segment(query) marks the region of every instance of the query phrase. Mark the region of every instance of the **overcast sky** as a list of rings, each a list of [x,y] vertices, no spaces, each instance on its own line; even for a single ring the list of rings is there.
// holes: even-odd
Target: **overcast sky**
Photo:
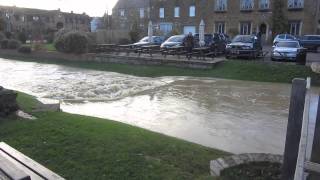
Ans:
[[[0,0],[0,5],[5,5],[23,7],[31,8],[44,9],[51,10],[55,10],[59,8],[63,11],[68,12],[74,11],[76,13],[81,13],[85,12],[91,16],[102,16],[109,8],[109,12],[110,14],[112,8],[118,0],[88,0],[84,1],[80,0]]]

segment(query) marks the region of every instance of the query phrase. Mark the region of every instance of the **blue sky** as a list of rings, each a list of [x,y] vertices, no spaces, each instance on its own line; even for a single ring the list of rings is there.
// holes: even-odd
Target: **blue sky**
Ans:
[[[90,0],[86,1],[76,0],[0,0],[0,5],[5,5],[23,7],[31,8],[44,9],[51,10],[55,10],[59,8],[63,11],[68,12],[74,11],[76,13],[81,13],[85,12],[91,16],[102,16],[107,10],[108,9],[110,14],[112,8],[118,0]]]

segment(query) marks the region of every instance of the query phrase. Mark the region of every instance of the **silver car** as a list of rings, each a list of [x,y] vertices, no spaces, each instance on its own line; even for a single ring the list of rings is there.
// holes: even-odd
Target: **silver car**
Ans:
[[[273,43],[275,46],[278,42],[283,41],[291,41],[296,40],[298,39],[294,36],[289,34],[280,34],[276,36],[273,42]]]
[[[304,55],[305,51],[305,48],[302,47],[298,41],[281,41],[274,45],[273,48],[271,56],[271,60],[275,61],[276,60],[283,60],[292,61],[296,61],[297,59],[300,55]]]

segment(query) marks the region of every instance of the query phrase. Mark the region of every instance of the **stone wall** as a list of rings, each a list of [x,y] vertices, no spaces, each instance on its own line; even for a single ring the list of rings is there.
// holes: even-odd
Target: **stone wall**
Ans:
[[[15,113],[19,108],[17,102],[16,103],[17,93],[15,92],[10,90],[4,89],[4,88],[0,86],[0,117],[6,117],[10,115]]]
[[[0,52],[0,57],[7,58],[24,59],[37,60],[43,62],[48,62],[56,60],[57,61],[80,62],[85,62],[108,63],[120,64],[143,65],[171,66],[182,68],[201,69],[212,69],[218,64],[225,60],[216,58],[218,59],[203,61],[205,60],[194,60],[190,61],[184,58],[178,59],[176,57],[172,58],[167,57],[167,58],[160,56],[155,57],[155,56],[151,57],[150,55],[146,54],[139,56],[135,54],[118,53],[102,54],[89,53],[80,55],[72,54],[68,54],[57,52],[33,52],[30,54],[25,54],[19,53],[15,50],[5,50],[1,49]]]

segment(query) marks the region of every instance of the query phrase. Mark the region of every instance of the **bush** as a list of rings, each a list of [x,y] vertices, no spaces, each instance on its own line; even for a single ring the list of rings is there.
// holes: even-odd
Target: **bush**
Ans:
[[[7,39],[11,39],[13,35],[11,32],[5,32],[5,35]]]
[[[4,40],[6,38],[4,34],[1,32],[0,33],[0,41]]]
[[[19,48],[21,44],[20,41],[12,39],[13,40],[8,40],[8,44],[7,48],[10,49],[18,49]]]
[[[32,50],[31,51],[31,47],[27,46],[21,46],[18,50],[18,52],[28,54],[30,54]]]
[[[64,44],[65,52],[70,53],[75,53],[77,54],[86,53],[88,50],[89,43],[86,34],[79,32],[69,32],[71,33],[67,33],[64,38]]]
[[[25,33],[21,32],[18,34],[18,39],[19,39],[21,43],[25,44],[27,39],[27,37]]]
[[[7,49],[8,48],[8,44],[9,40],[7,39],[3,39],[2,41],[1,39],[0,45],[2,49]]]
[[[73,32],[69,32],[61,36],[62,35],[57,36],[56,40],[55,41],[55,47],[58,51],[68,53],[74,53],[79,54],[88,52],[89,42],[87,35],[85,33],[77,31],[71,31]]]
[[[119,39],[118,43],[121,45],[129,44],[132,42],[130,40],[125,38],[120,38],[122,39]]]

